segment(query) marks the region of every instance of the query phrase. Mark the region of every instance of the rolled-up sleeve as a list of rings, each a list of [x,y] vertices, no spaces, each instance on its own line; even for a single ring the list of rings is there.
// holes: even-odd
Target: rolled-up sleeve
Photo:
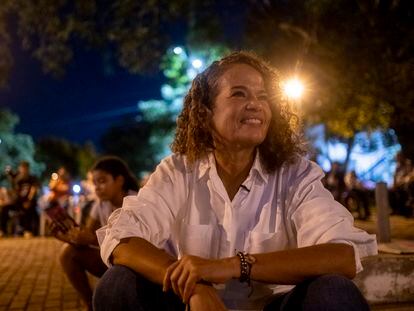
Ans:
[[[139,237],[148,241],[157,247],[166,249],[166,244],[171,236],[171,227],[183,200],[186,190],[184,178],[185,178],[185,170],[182,163],[174,163],[175,160],[170,157],[160,163],[156,170],[151,176],[148,182],[139,192],[137,196],[128,196],[124,198],[122,208],[115,210],[108,219],[108,224],[97,231],[97,235],[101,250],[101,256],[106,265],[110,266],[110,257],[115,247],[120,243],[121,239],[133,237]]]
[[[352,245],[354,249],[357,272],[362,271],[361,258],[368,256],[377,254],[377,245],[375,236],[353,226],[353,217],[346,208],[336,201],[328,190],[325,189],[321,182],[323,175],[322,170],[315,164],[306,160],[302,160],[297,171],[295,182],[292,183],[291,192],[292,192],[290,205],[293,211],[291,215],[297,234],[297,241],[298,247],[304,247],[318,244],[329,243],[343,243]]]

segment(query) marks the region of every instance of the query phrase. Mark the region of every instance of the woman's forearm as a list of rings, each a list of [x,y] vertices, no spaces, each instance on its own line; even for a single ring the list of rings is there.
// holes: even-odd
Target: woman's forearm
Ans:
[[[354,250],[352,246],[345,244],[322,244],[308,247],[261,254],[253,254],[257,261],[252,265],[251,275],[251,279],[263,282],[283,284],[297,284],[306,279],[326,274],[339,274],[350,278],[354,278],[356,272]]]
[[[162,284],[166,270],[176,259],[163,250],[157,248],[146,240],[135,237],[131,238],[122,239],[120,243],[114,250],[112,254],[112,260],[113,264],[117,264],[127,266],[151,281],[158,284]]]

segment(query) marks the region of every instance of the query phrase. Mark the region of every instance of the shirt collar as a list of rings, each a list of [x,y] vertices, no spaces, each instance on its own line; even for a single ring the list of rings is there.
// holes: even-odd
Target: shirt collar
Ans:
[[[206,157],[204,157],[200,160],[199,161],[198,175],[198,179],[200,179],[205,175],[212,165],[215,165],[215,161],[214,158],[213,153],[209,153]]]
[[[211,151],[207,156],[200,160],[199,167],[198,179],[201,179],[207,172],[211,167],[216,166],[214,155]],[[259,150],[257,150],[256,153],[254,162],[250,171],[249,176],[254,172],[265,182],[267,183],[268,181],[268,175],[265,171],[263,167],[260,159]]]
[[[258,176],[260,176],[264,182],[268,183],[268,173],[265,171],[260,159],[260,154],[258,149],[257,149],[254,162],[251,169],[251,172],[256,172]]]

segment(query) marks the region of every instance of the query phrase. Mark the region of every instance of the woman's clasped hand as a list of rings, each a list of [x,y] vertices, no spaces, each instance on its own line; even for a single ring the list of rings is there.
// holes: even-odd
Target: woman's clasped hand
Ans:
[[[188,255],[184,255],[181,259],[175,262],[168,267],[163,282],[163,291],[167,291],[171,289],[179,296],[181,297],[184,303],[188,303],[189,299],[193,294],[197,285],[211,286],[211,283],[224,283],[236,276],[240,268],[237,262],[229,258],[217,259],[207,259],[195,256]]]

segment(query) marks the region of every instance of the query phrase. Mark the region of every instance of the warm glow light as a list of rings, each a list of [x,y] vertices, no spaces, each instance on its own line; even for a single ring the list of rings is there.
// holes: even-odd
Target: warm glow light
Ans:
[[[304,89],[303,83],[297,78],[292,78],[284,83],[283,86],[283,90],[286,96],[290,99],[298,99],[302,96]]]
[[[52,173],[51,178],[53,180],[57,180],[59,177],[60,176],[56,173]]]

